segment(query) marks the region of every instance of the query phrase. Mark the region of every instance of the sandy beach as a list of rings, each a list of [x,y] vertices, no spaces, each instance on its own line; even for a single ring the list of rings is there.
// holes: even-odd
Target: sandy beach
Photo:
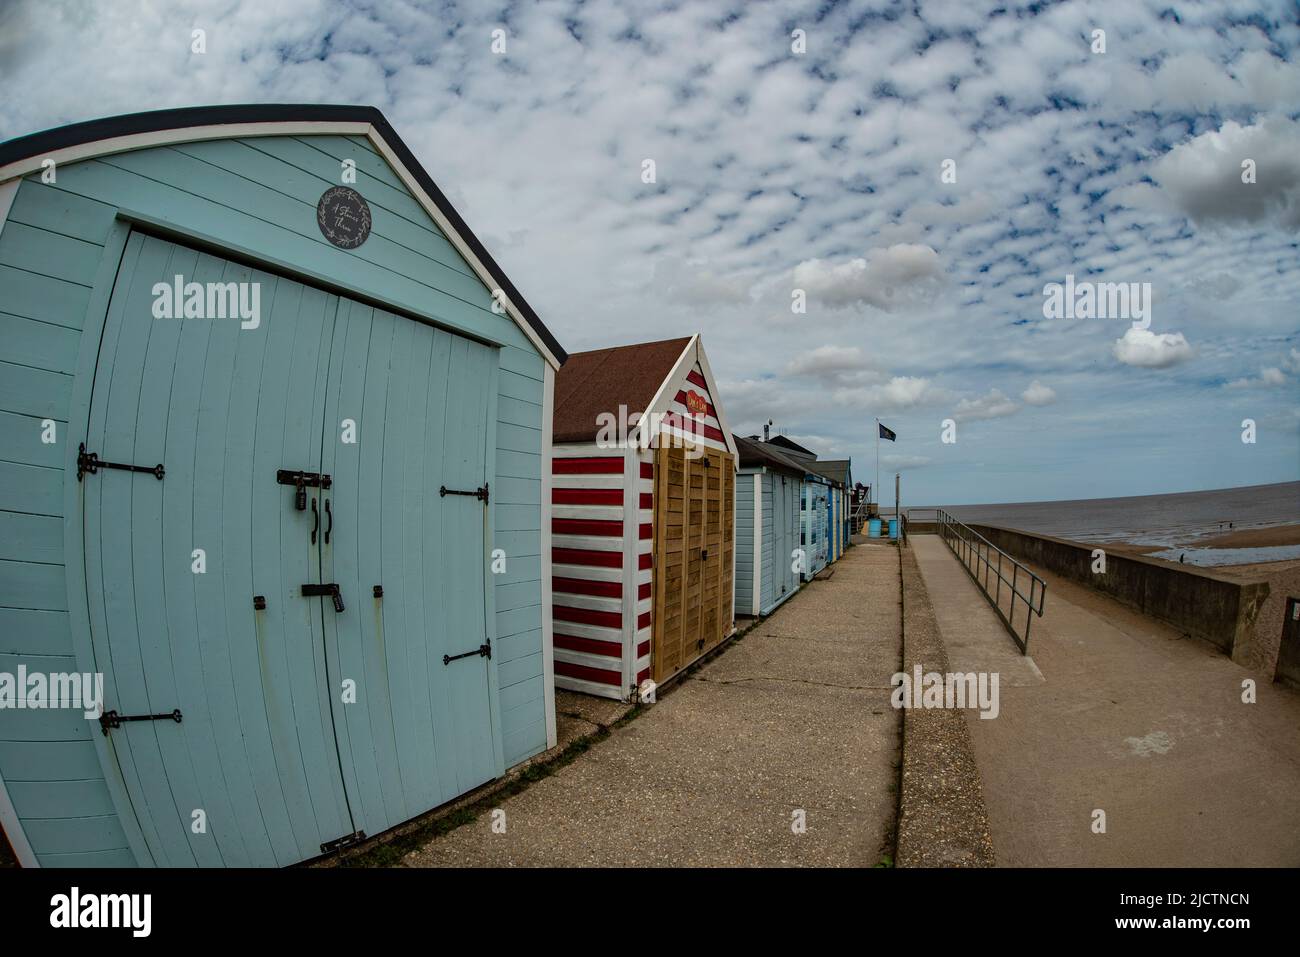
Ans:
[[[1300,545],[1300,524],[1287,524],[1272,527],[1241,529],[1234,530],[1224,534],[1196,539],[1185,544],[1193,544],[1199,548],[1249,548]]]

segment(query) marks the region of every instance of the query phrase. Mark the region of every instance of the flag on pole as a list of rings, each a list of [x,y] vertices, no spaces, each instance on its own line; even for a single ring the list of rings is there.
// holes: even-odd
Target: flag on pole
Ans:
[[[896,441],[896,433],[880,423],[878,423],[879,429],[879,437],[891,441]]]

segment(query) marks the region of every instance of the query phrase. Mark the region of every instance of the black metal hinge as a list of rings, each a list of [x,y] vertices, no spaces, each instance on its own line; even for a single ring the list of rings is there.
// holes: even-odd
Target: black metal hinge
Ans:
[[[440,497],[444,497],[447,495],[471,496],[481,500],[484,504],[488,504],[489,500],[489,484],[485,485],[475,490],[457,490],[449,489],[445,486],[440,486]]]
[[[452,656],[450,655],[444,655],[444,665],[448,665],[453,661],[473,656],[479,656],[491,659],[491,646],[489,640],[476,649]]]
[[[341,596],[340,586],[336,583],[327,583],[319,584],[303,583],[301,587],[301,596],[306,597],[331,597],[336,613],[342,613],[345,609]]]
[[[366,839],[366,833],[360,830],[320,845],[322,853],[329,853],[361,842]]]
[[[160,720],[173,720],[177,723],[182,723],[182,712],[177,709],[169,713],[138,715],[121,715],[115,710],[102,713],[98,719],[103,733],[106,737],[110,729],[119,727],[125,722]]]
[[[77,475],[78,481],[82,480],[84,474],[95,474],[100,469],[113,469],[152,474],[160,481],[164,478],[165,471],[162,463],[152,467],[117,463],[100,460],[97,454],[86,450],[85,443],[80,443],[77,463]]]
[[[294,486],[296,490],[295,499],[295,508],[301,511],[306,509],[306,487],[328,489],[332,486],[331,476],[324,473],[279,469],[277,473],[277,484]]]

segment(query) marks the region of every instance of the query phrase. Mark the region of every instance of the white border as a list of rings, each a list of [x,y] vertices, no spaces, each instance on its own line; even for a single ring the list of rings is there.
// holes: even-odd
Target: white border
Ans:
[[[40,865],[27,839],[15,809],[8,795],[2,775],[0,777],[0,825],[20,864],[26,868],[34,868]],[[0,183],[0,235],[2,233],[21,181],[14,180]]]
[[[544,703],[547,749],[555,748],[558,740],[556,715],[553,628],[552,553],[552,483],[554,390],[556,373],[555,368],[548,364],[544,366],[541,451],[541,554],[540,571],[541,575]]]
[[[494,292],[503,286],[492,275],[398,157],[374,125],[366,122],[316,121],[276,121],[272,122],[236,123],[176,128],[107,138],[54,151],[48,154],[16,161],[0,168],[0,185],[42,169],[44,160],[52,159],[58,166],[105,155],[146,148],[217,139],[266,136],[327,135],[364,135],[387,162],[425,211],[444,233],[489,291]],[[503,297],[507,313],[552,368],[559,369],[559,361],[511,301]]]
[[[762,607],[761,594],[761,568],[763,559],[762,520],[762,480],[765,469],[761,468],[754,475],[753,548],[751,610],[754,617],[760,617]]]

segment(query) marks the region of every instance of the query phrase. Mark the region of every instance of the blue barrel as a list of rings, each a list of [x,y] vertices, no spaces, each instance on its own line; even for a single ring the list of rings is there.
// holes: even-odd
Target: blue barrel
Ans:
[[[888,530],[890,539],[897,539],[898,535],[898,521],[895,519],[890,519]]]
[[[868,533],[869,537],[881,537],[882,524],[880,519],[876,518],[869,519],[869,528]]]

